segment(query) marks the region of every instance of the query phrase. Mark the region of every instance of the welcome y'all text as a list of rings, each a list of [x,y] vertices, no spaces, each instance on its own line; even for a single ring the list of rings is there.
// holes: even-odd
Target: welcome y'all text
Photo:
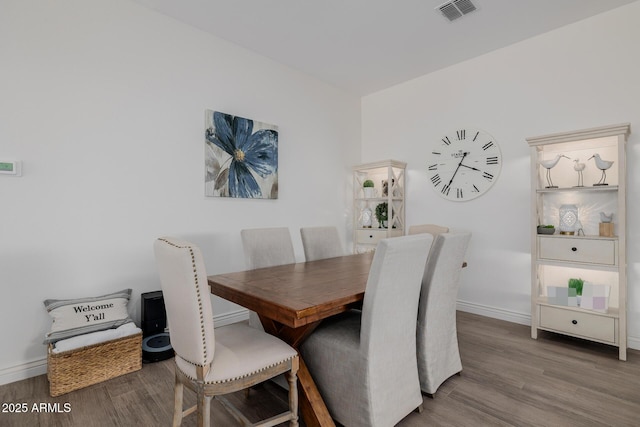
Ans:
[[[86,305],[81,305],[73,307],[74,311],[77,313],[84,313],[92,311],[110,309],[108,308],[113,308],[114,304],[110,303],[109,304],[93,305],[88,304]],[[105,320],[105,311],[100,313],[93,313],[85,314],[86,322],[94,322],[98,321]]]

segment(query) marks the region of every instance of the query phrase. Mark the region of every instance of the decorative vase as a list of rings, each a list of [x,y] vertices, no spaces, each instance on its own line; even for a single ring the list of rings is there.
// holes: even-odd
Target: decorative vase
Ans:
[[[374,187],[363,187],[364,195],[365,198],[374,198],[375,196],[375,191]]]
[[[373,213],[371,209],[369,208],[363,208],[361,212],[361,224],[363,228],[371,228],[372,226],[372,221]]]

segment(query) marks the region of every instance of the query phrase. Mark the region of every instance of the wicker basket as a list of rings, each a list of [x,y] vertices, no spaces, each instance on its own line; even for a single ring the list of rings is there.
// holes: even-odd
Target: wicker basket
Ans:
[[[48,370],[47,374],[50,386],[50,395],[54,397],[110,379],[128,373],[140,370],[142,366],[142,333],[59,353],[53,353],[51,344],[48,348]]]

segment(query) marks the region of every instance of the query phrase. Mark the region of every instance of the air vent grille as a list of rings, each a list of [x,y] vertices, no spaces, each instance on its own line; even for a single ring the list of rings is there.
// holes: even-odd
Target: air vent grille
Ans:
[[[476,6],[469,0],[455,0],[448,2],[441,5],[436,8],[438,10],[450,21],[454,20],[476,10]]]
[[[460,11],[463,15],[465,15],[475,10],[476,10],[476,8],[474,4],[469,0],[454,0],[453,3]]]

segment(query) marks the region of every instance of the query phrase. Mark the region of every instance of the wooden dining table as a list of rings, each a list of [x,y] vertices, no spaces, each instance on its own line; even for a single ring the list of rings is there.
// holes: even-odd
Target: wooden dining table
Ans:
[[[360,306],[363,300],[373,253],[365,253],[321,260],[209,276],[208,281],[212,294],[238,304],[258,314],[266,332],[278,337],[297,349],[322,320]],[[335,425],[307,367],[300,356],[299,381],[299,404],[302,417],[307,427]]]

